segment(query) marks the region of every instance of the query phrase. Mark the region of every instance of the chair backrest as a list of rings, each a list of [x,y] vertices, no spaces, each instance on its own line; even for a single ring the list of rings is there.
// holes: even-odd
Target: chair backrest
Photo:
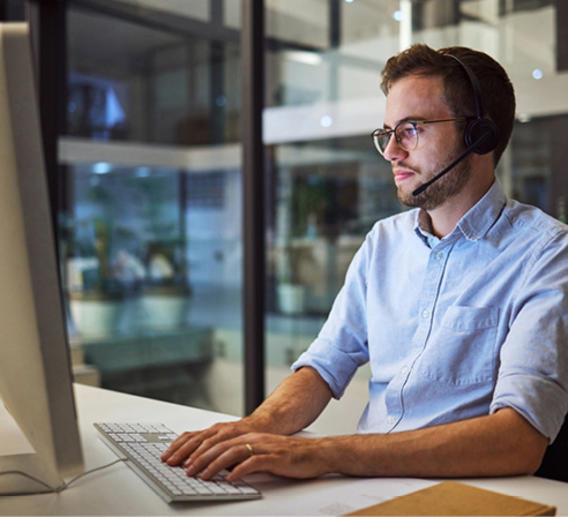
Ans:
[[[563,481],[568,481],[568,416],[567,416],[556,439],[547,449],[542,463],[535,475],[542,477]]]

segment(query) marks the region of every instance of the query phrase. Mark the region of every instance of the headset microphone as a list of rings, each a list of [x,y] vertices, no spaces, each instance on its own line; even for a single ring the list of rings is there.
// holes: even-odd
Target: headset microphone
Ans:
[[[456,159],[433,178],[423,184],[411,193],[413,196],[417,196],[425,190],[431,185],[442,177],[452,169],[460,162],[468,156],[487,136],[487,134],[482,134],[477,140],[467,147],[467,149]]]
[[[481,90],[478,79],[471,69],[461,60],[457,57],[451,54],[444,54],[454,59],[460,65],[467,75],[472,87],[475,106],[476,117],[468,121],[464,131],[464,142],[467,147],[463,153],[448,166],[439,173],[433,178],[412,192],[412,196],[417,196],[429,187],[429,186],[442,177],[464,159],[471,153],[482,154],[488,153],[495,149],[499,142],[499,132],[495,123],[490,119],[484,117]]]

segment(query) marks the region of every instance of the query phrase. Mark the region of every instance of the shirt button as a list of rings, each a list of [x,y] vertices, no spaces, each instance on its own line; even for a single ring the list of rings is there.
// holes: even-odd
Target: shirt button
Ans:
[[[428,310],[424,310],[422,313],[422,317],[425,319],[427,319],[429,317],[430,313],[430,311]]]
[[[404,374],[408,373],[409,370],[407,366],[405,366],[401,369],[401,373]]]
[[[435,258],[438,260],[441,260],[444,256],[443,252],[439,252],[435,254]]]
[[[390,415],[387,419],[387,421],[389,425],[393,425],[394,424],[396,420],[395,417],[391,416]]]

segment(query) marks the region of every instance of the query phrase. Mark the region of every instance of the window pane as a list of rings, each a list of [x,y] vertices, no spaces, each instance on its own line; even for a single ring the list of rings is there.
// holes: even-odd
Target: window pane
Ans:
[[[232,41],[216,41],[174,31],[159,30],[134,19],[127,20],[98,14],[91,11],[70,9],[68,13],[69,67],[67,131],[69,135],[100,140],[122,140],[179,145],[206,145],[228,141],[237,142],[239,138],[238,117],[240,90],[231,78],[238,67],[238,32]]]
[[[75,344],[81,347],[86,364],[98,372],[103,387],[238,414],[243,410],[241,301],[242,285],[241,176],[239,134],[240,93],[232,78],[239,65],[238,33],[223,40],[206,35],[209,29],[223,20],[209,19],[209,3],[163,2],[147,0],[132,8],[132,2],[123,0],[112,9],[100,12],[71,4],[68,10],[68,98],[67,134],[60,139],[60,157],[65,175],[67,211],[62,218],[65,285],[69,307],[69,324]]]

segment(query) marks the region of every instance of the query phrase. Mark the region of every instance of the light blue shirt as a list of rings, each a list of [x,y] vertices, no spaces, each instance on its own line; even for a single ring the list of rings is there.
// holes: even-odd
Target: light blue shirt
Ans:
[[[449,235],[440,240],[424,230],[419,209],[414,209],[377,222],[354,257],[328,318],[314,342],[291,367],[313,366],[328,384],[335,397],[340,397],[359,366],[370,361],[369,401],[358,425],[358,433],[385,433],[416,429],[489,414],[505,407],[513,408],[552,441],[558,433],[568,409],[568,234],[567,227],[536,208],[507,200],[499,182],[495,182],[484,197],[466,213]]]

